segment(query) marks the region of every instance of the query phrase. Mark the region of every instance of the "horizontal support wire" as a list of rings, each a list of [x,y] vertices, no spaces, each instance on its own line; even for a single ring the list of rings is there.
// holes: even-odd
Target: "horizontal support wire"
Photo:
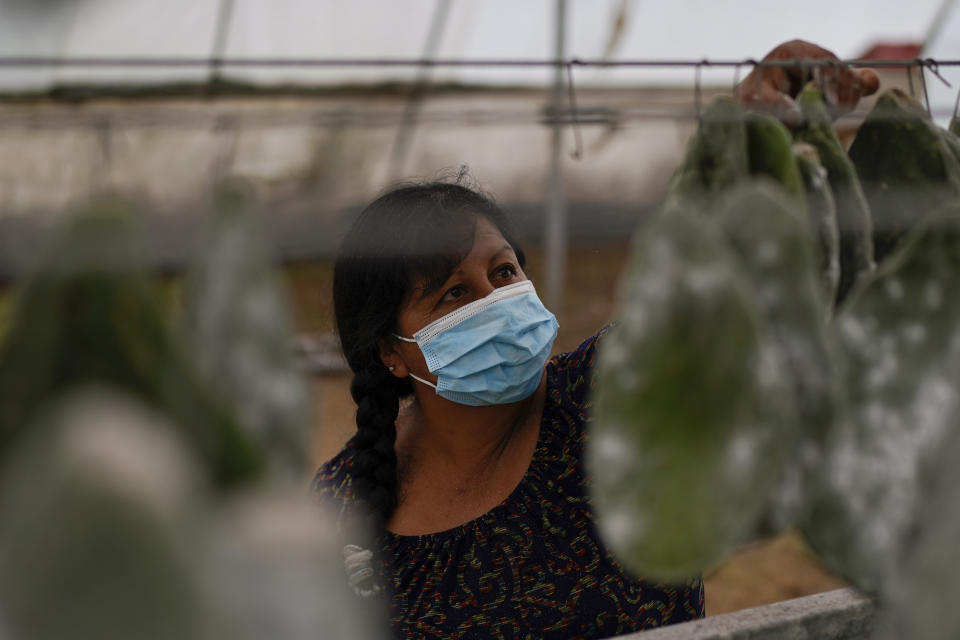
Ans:
[[[803,66],[808,68],[841,66],[881,68],[886,67],[928,67],[932,68],[960,66],[960,60],[939,60],[931,58],[869,60],[863,59],[833,60],[790,59],[762,61],[750,58],[738,60],[612,60],[572,58],[568,59],[433,59],[411,58],[285,58],[251,57],[212,58],[204,57],[77,57],[67,58],[35,56],[0,56],[0,67],[11,68],[51,67],[88,68],[156,67],[161,68],[196,67],[206,68],[212,65],[222,68],[265,67],[371,67],[446,67],[513,68],[558,67],[575,66],[605,68],[665,68],[709,66],[733,68],[743,66],[782,67]]]
[[[108,126],[112,129],[171,128],[212,130],[224,119],[237,129],[251,129],[299,126],[339,128],[346,127],[396,127],[403,121],[400,107],[393,110],[346,109],[336,108],[289,113],[266,109],[236,111],[152,110],[145,112],[139,110],[85,113],[76,111],[36,113],[24,108],[17,113],[0,108],[0,130],[19,129],[59,130]],[[686,102],[659,103],[641,107],[597,108],[579,105],[575,114],[571,108],[548,113],[541,109],[458,109],[448,108],[424,111],[417,119],[421,124],[435,126],[476,126],[535,125],[552,126],[558,122],[564,125],[583,127],[623,128],[649,121],[697,122],[698,116],[693,100]],[[867,114],[866,108],[839,117],[836,123],[840,126],[856,126]],[[953,107],[932,110],[932,117],[950,118],[953,114]]]
[[[929,58],[868,60],[862,59],[834,60],[791,59],[763,61],[751,58],[739,60],[598,60],[574,58],[566,59],[443,59],[404,58],[253,58],[231,57],[52,57],[0,56],[0,69],[57,67],[72,68],[205,68],[215,65],[220,69],[287,67],[318,68],[400,68],[445,67],[472,68],[565,68],[569,71],[572,67],[615,68],[688,68],[697,75],[704,67],[732,69],[737,77],[742,67],[828,67],[919,68],[930,71],[948,87],[949,83],[939,72],[940,68],[960,66],[960,60],[940,60]],[[542,109],[428,109],[419,118],[425,124],[454,125],[491,125],[537,123],[552,126],[557,121],[587,126],[619,127],[627,123],[648,120],[696,121],[698,114],[697,102],[680,103],[653,102],[649,105],[616,108],[583,106],[574,112],[566,109],[549,113]],[[206,128],[223,113],[204,114],[182,110],[155,110],[143,113],[99,112],[84,114],[72,110],[69,114],[18,112],[14,98],[12,110],[0,111],[0,128],[60,128],[88,124],[98,126],[106,122],[117,127],[181,126]],[[274,110],[246,111],[226,115],[239,127],[309,124],[315,126],[398,126],[400,117],[392,109],[360,109],[342,107],[291,113],[279,113]],[[856,122],[866,114],[858,110],[841,118],[840,122]],[[949,116],[952,112],[935,110],[934,116]],[[0,89],[0,106],[6,102]],[[204,87],[205,80],[196,84]]]

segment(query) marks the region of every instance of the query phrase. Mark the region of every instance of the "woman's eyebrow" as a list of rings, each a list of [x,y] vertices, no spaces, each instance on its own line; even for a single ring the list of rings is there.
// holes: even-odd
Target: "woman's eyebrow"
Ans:
[[[506,252],[513,252],[513,248],[510,244],[505,244],[501,249],[491,256],[490,261],[494,261],[500,257],[500,256]]]

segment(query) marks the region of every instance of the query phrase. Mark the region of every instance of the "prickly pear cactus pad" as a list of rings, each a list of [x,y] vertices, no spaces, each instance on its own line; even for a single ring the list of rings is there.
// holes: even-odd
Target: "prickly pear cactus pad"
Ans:
[[[274,469],[288,474],[296,481],[301,481],[306,464],[308,422],[305,383],[295,365],[292,346],[294,338],[285,298],[262,240],[263,233],[252,196],[241,183],[221,186],[217,196],[208,239],[189,275],[184,290],[182,325],[185,342],[207,385],[224,405],[231,407],[246,431],[268,455]]]
[[[737,182],[747,176],[749,171],[749,159],[744,110],[730,98],[719,97],[705,109],[699,127],[689,141],[682,164],[678,167],[671,181],[666,199],[666,209],[685,203],[695,202]]]
[[[99,640],[116,638],[202,640],[214,638],[292,640],[315,637],[367,640],[389,637],[387,601],[360,600],[349,588],[344,575],[341,532],[334,516],[315,504],[301,488],[278,482],[224,494],[212,491],[190,446],[164,418],[127,395],[89,386],[49,405],[0,469],[0,597],[4,638]]]
[[[138,265],[138,248],[128,218],[115,211],[96,210],[75,217],[59,230],[34,270],[18,289],[10,327],[0,350],[0,458],[29,425],[34,413],[63,393],[81,385],[98,384],[122,390],[171,418],[170,423],[190,442],[213,480],[224,488],[256,476],[262,466],[262,455],[224,407],[215,402],[199,379],[182,346],[163,313],[156,294]]]
[[[71,397],[19,442],[0,472],[0,591],[6,637],[40,640],[122,638],[199,640],[207,637],[212,611],[205,606],[199,555],[193,544],[194,508],[203,488],[202,477],[176,433],[157,416],[129,398],[100,392]]]
[[[302,491],[278,491],[263,490],[249,493],[220,510],[210,530],[210,542],[203,567],[211,578],[220,609],[226,613],[225,631],[217,637],[235,640],[302,640],[310,638],[329,638],[339,640],[387,640],[393,637],[389,624],[389,600],[385,598],[360,598],[350,588],[346,580],[342,550],[344,539],[354,539],[338,528],[336,515],[323,510]]]
[[[814,147],[805,143],[795,143],[793,149],[805,187],[808,220],[815,239],[815,253],[821,288],[825,301],[832,301],[836,299],[840,276],[839,253],[839,240],[837,226],[835,202],[829,185],[826,169],[820,164],[819,155]]]
[[[893,89],[880,96],[860,128],[848,153],[861,180],[873,217],[873,235],[876,261],[880,261],[892,252],[906,232],[928,213],[960,196],[960,164],[942,138],[938,128],[919,104],[901,91]]]
[[[866,590],[884,593],[896,582],[905,550],[916,535],[916,515],[925,493],[923,472],[960,420],[960,296],[960,207],[951,204],[926,219],[868,281],[856,289],[836,320],[839,340],[848,364],[847,386],[851,420],[832,436],[820,491],[814,497],[811,515],[803,527],[810,541],[831,568]]]
[[[960,163],[960,138],[958,138],[957,134],[950,130],[937,127],[937,133],[939,134],[940,138],[952,156],[954,160]]]
[[[659,218],[635,240],[631,262],[619,286],[617,324],[602,343],[596,374],[588,464],[601,533],[623,564],[639,575],[665,580],[689,577],[714,563],[754,525],[770,488],[780,481],[781,459],[773,454],[784,434],[784,410],[791,402],[779,356],[769,345],[759,310],[737,260],[708,216],[678,208]]]
[[[925,484],[916,527],[916,536],[905,553],[896,591],[887,598],[878,623],[878,640],[892,640],[900,638],[921,638],[925,640],[953,640],[960,637],[960,608],[954,606],[960,599],[960,584],[955,577],[960,561],[960,482],[960,429],[950,433],[936,458],[929,466],[930,474],[936,481]]]
[[[833,422],[839,397],[834,342],[826,326],[826,304],[819,290],[815,273],[811,234],[804,214],[797,203],[775,183],[764,179],[744,183],[718,198],[715,219],[739,259],[769,330],[767,348],[777,351],[785,364],[793,391],[795,414],[782,416],[782,451],[768,452],[775,458],[800,450],[803,454],[787,465],[788,483],[779,493],[770,488],[775,495],[771,524],[781,527],[789,525],[802,504],[803,489],[811,475],[820,471],[817,465]]]
[[[874,266],[873,223],[871,216],[871,209],[860,182],[855,165],[847,155],[837,137],[820,92],[816,85],[811,83],[802,90],[797,99],[804,118],[804,124],[793,133],[796,141],[809,144],[816,149],[820,163],[826,170],[836,209],[836,217],[839,240],[840,279],[837,292],[837,303],[841,302],[862,274],[870,273]]]
[[[793,142],[787,129],[775,118],[769,115],[750,111],[746,116],[746,128],[750,176],[766,176],[777,182],[787,194],[801,204],[805,204],[805,189],[803,179],[792,150]]]

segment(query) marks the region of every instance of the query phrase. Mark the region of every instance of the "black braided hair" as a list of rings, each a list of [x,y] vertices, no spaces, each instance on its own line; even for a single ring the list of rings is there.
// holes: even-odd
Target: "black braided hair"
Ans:
[[[483,216],[495,225],[516,253],[522,268],[525,258],[508,217],[489,197],[458,183],[433,182],[396,187],[373,202],[362,212],[344,238],[334,267],[333,294],[337,329],[345,357],[355,376],[350,390],[357,407],[357,431],[351,442],[355,458],[349,471],[355,495],[363,502],[375,527],[383,527],[396,508],[398,484],[395,423],[401,398],[412,393],[411,381],[395,377],[380,360],[379,341],[393,340],[398,315],[415,283],[429,290],[440,287],[471,250],[477,217]]]
[[[396,506],[398,482],[397,469],[397,456],[394,448],[396,436],[395,423],[399,408],[399,397],[410,390],[402,388],[406,380],[399,380],[389,373],[384,366],[374,366],[356,373],[351,385],[351,393],[357,405],[357,432],[352,442],[356,451],[351,471],[354,489],[366,502],[374,519],[374,525],[383,525]]]

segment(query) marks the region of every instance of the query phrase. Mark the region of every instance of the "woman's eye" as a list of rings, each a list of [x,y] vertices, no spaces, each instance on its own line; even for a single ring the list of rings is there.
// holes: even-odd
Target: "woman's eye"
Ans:
[[[507,264],[500,267],[495,271],[495,275],[499,278],[505,280],[513,278],[517,274],[516,269],[513,265]]]
[[[450,302],[455,301],[459,299],[464,295],[465,291],[464,287],[458,285],[453,287],[446,292],[442,298],[440,302]]]

